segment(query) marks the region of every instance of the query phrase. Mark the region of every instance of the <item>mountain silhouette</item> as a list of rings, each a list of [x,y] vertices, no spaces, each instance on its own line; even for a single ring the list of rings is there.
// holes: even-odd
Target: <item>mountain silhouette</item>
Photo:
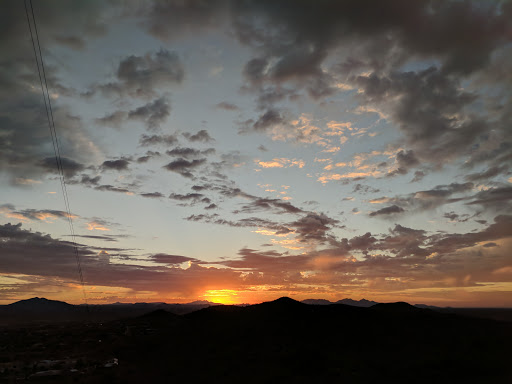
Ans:
[[[412,312],[431,311],[426,308],[420,308],[409,304],[405,302],[396,302],[394,303],[379,303],[371,306],[371,309],[375,311],[390,312],[399,313],[408,312]]]
[[[406,383],[509,383],[512,376],[509,366],[509,347],[512,343],[512,323],[467,317],[415,307],[403,302],[378,304],[368,308],[344,304],[310,305],[285,297],[276,300],[248,306],[222,305],[210,306],[182,315],[171,314],[166,308],[153,308],[142,315],[108,322],[68,323],[56,327],[50,324],[46,330],[37,325],[38,332],[27,331],[28,326],[20,326],[18,331],[0,332],[0,345],[7,345],[8,349],[0,349],[0,359],[7,361],[14,355],[30,368],[34,359],[78,359],[88,369],[78,377],[80,383],[113,382],[131,383],[150,382],[286,383],[372,383],[383,382]],[[96,367],[103,367],[98,361],[109,361],[114,358],[120,363],[108,371]],[[27,351],[27,346],[44,345],[40,353]],[[54,376],[51,382],[76,382],[65,376],[59,381]]]
[[[333,304],[331,301],[323,299],[306,299],[301,301],[302,303],[312,305],[329,305]]]
[[[370,307],[378,303],[377,302],[364,299],[359,300],[355,300],[347,298],[333,302],[323,299],[308,299],[300,301],[305,304],[314,305],[322,305],[341,304],[360,307]]]
[[[374,301],[370,301],[365,299],[362,299],[358,301],[347,298],[337,301],[336,304],[342,304],[355,306],[362,307],[370,307],[378,303]]]
[[[51,300],[44,298],[35,297],[30,299],[23,300],[4,306],[8,311],[29,312],[39,312],[43,313],[48,312],[71,311],[75,310],[75,306],[62,301]]]

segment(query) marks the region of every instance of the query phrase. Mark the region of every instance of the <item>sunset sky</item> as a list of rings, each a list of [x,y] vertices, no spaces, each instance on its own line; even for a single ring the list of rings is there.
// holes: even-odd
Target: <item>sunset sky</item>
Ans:
[[[270,1],[32,1],[60,147],[72,219],[88,303],[208,300],[223,303],[255,303],[280,297],[398,301],[446,306],[512,306],[512,1],[333,1],[274,0]],[[0,305],[36,296],[76,303],[84,301],[23,0],[7,0],[0,4]]]

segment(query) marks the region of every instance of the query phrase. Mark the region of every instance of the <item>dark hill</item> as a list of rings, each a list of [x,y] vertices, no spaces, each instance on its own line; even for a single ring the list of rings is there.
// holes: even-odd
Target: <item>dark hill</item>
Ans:
[[[378,303],[374,301],[370,301],[365,299],[362,299],[358,301],[346,298],[347,299],[343,299],[336,302],[338,304],[342,304],[355,306],[362,307],[370,307]]]
[[[307,305],[288,298],[245,307],[233,306],[213,306],[180,316],[171,314],[160,308],[143,316],[106,323],[73,324],[54,326],[32,332],[21,326],[18,333],[0,332],[0,360],[7,362],[14,356],[31,368],[33,361],[68,359],[81,361],[81,366],[89,369],[74,377],[52,378],[52,383],[67,382],[93,383],[100,382],[125,383],[156,382],[272,383],[463,383],[511,383],[512,375],[509,367],[512,324],[483,319],[477,319],[415,308],[405,303],[381,304],[368,308],[340,304],[326,305]],[[115,357],[120,364],[106,372],[101,363]],[[13,374],[4,382],[14,382],[17,376]]]
[[[405,302],[396,302],[394,303],[379,303],[372,306],[371,305],[371,309],[375,311],[390,312],[398,313],[409,312],[417,312],[430,311],[430,310],[423,308],[416,307]]]
[[[328,305],[333,304],[331,301],[323,299],[306,299],[301,301],[302,303],[312,305]]]
[[[174,319],[179,318],[179,316],[168,311],[164,309],[158,309],[151,312],[145,314],[139,317],[139,318],[144,319]]]
[[[75,309],[75,306],[61,301],[51,300],[44,298],[35,297],[30,299],[23,300],[4,306],[7,311],[30,312],[49,312],[72,311]]]
[[[168,342],[158,341],[161,348],[155,348],[156,338],[150,343],[151,348],[138,344],[137,350],[153,351],[145,358],[149,364],[145,372],[153,372],[163,368],[149,362],[164,357],[188,373],[181,375],[171,369],[160,371],[163,376],[178,381],[182,380],[233,383],[259,383],[264,382],[287,383],[334,382],[353,383],[393,382],[398,383],[451,383],[455,382],[494,383],[507,382],[510,376],[506,349],[512,339],[510,325],[489,320],[473,319],[416,308],[406,303],[377,304],[369,308],[341,304],[325,305],[308,305],[289,298],[282,299],[245,307],[231,306],[214,306],[183,316],[183,321],[172,335],[168,334]],[[140,363],[141,356],[133,350],[133,364]],[[195,361],[201,361],[201,370],[196,369]]]

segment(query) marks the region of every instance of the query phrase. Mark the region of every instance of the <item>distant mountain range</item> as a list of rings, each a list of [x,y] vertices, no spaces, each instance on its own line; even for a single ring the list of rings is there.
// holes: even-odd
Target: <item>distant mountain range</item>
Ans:
[[[3,307],[9,311],[28,312],[43,312],[66,311],[71,311],[75,309],[75,306],[62,301],[51,300],[44,298],[35,297],[30,299],[23,300],[1,307]]]
[[[55,327],[53,323],[34,326],[7,327],[0,332],[0,362],[10,362],[16,356],[16,365],[28,366],[31,374],[34,362],[61,362],[69,365],[68,370],[46,372],[62,376],[52,376],[50,381],[56,383],[80,382],[84,384],[102,382],[138,383],[143,382],[284,383],[461,383],[511,383],[509,346],[512,342],[511,323],[481,319],[417,307],[404,302],[368,304],[367,300],[338,302],[314,301],[299,302],[286,296],[276,300],[253,305],[211,305],[207,303],[174,304],[154,303],[118,304],[90,306],[90,313],[96,316],[118,316],[112,321],[90,322],[84,306],[75,306],[61,302],[36,298],[12,304],[1,309],[54,308],[56,319],[71,318],[71,314],[79,314],[83,321],[68,322]],[[0,382],[15,382],[20,373],[10,370],[7,374],[0,371]],[[187,307],[188,313],[179,315],[165,308],[182,310]],[[99,365],[98,361],[116,361],[116,366]],[[70,315],[57,310],[74,308]]]
[[[51,300],[44,298],[35,297],[6,305],[0,305],[0,324],[41,321],[57,322],[66,321],[79,321],[87,319],[93,321],[105,321],[128,317],[139,316],[157,310],[162,310],[176,314],[181,315],[202,309],[211,306],[220,304],[207,301],[196,301],[184,304],[169,304],[160,302],[152,303],[123,303],[78,305],[74,305],[61,301]]]
[[[322,299],[310,299],[302,300],[301,302],[306,304],[317,305],[343,304],[348,305],[360,307],[370,307],[378,303],[374,301],[370,301],[365,299],[357,300],[359,301],[348,298],[344,298],[346,299],[339,300],[335,302],[332,302],[328,300]]]
[[[256,306],[246,304],[225,306],[221,304],[203,300],[182,304],[171,304],[160,302],[119,303],[105,304],[73,305],[65,302],[36,297],[6,305],[0,305],[0,324],[31,322],[38,321],[55,322],[88,320],[93,321],[104,321],[141,316],[157,310],[165,311],[177,315],[185,315],[206,308],[226,307],[222,310],[233,311],[237,308],[252,307]],[[380,303],[366,299],[358,300],[347,298],[333,302],[323,299],[307,299],[300,302],[287,298],[294,303],[316,307],[346,306],[364,308],[372,308],[378,310],[388,310],[392,308],[396,311],[410,310],[410,308],[429,309],[439,312],[463,314],[469,316],[488,318],[505,321],[512,321],[512,309],[468,308],[444,308],[420,304],[410,305],[406,303]],[[278,303],[286,299],[282,298],[269,303]]]

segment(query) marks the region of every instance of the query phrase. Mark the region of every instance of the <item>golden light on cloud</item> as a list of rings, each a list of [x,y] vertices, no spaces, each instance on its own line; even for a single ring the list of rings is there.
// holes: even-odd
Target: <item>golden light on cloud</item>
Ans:
[[[341,180],[347,178],[369,177],[368,176],[376,177],[381,175],[381,171],[370,171],[368,172],[352,172],[345,174],[334,174],[324,175],[320,176],[317,180],[323,184],[327,183],[330,181],[334,181]]]
[[[42,182],[38,180],[29,179],[25,178],[15,178],[15,184],[20,185],[28,185],[41,184]]]
[[[334,147],[330,147],[326,149],[322,150],[322,152],[329,153],[334,153],[340,151],[341,147],[336,147],[332,146]]]
[[[259,229],[252,231],[252,232],[267,236],[271,236],[284,237],[288,236],[291,233],[281,234],[277,234],[277,232],[275,231],[264,229],[259,228]]]
[[[382,198],[378,198],[369,200],[370,203],[373,204],[379,204],[386,203],[390,201],[390,199],[386,197],[380,197]]]
[[[23,222],[26,222],[31,221],[30,219],[21,214],[13,213],[5,213],[5,215],[6,217],[15,219],[19,220]]]
[[[270,161],[263,161],[255,160],[255,161],[260,167],[265,168],[280,168],[298,166],[296,167],[302,168],[305,166],[305,162],[302,160],[282,158],[275,158]]]
[[[306,248],[306,246],[300,244],[297,240],[293,239],[289,239],[279,240],[273,239],[270,241],[274,244],[280,245],[281,247],[292,250],[301,250]]]
[[[278,161],[274,161],[259,161],[258,163],[261,167],[266,168],[283,168],[284,166],[284,164]]]
[[[102,224],[95,221],[93,221],[85,224],[87,224],[87,229],[91,231],[96,230],[103,231],[107,231],[111,230],[107,228]]]

